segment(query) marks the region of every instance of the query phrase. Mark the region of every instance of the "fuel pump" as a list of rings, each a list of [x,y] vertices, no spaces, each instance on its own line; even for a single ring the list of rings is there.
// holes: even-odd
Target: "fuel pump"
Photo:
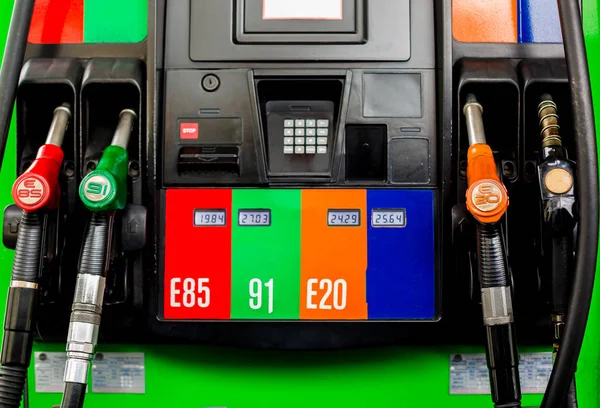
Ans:
[[[128,156],[127,149],[131,131],[137,116],[134,111],[127,109],[121,112],[119,122],[110,146],[105,149],[96,169],[90,172],[81,182],[79,192],[80,197],[85,207],[92,212],[83,243],[79,262],[77,280],[71,315],[67,344],[67,359],[64,378],[65,386],[61,407],[66,408],[82,407],[85,396],[89,366],[97,343],[107,274],[110,268],[111,253],[115,231],[113,229],[116,212],[125,209],[127,197]]]
[[[76,285],[73,299],[62,290],[50,291],[61,307],[72,302],[71,313],[56,317],[68,327],[62,408],[83,406],[89,369],[98,339],[102,314],[106,342],[139,343],[142,336],[159,343],[212,344],[283,350],[334,349],[408,342],[423,344],[450,338],[457,344],[478,344],[482,308],[492,400],[497,408],[521,407],[521,392],[516,331],[533,345],[538,327],[554,326],[554,366],[542,408],[562,408],[570,387],[569,403],[574,402],[574,374],[588,314],[595,271],[598,239],[598,164],[589,84],[578,1],[559,0],[565,50],[549,44],[470,44],[453,37],[452,0],[404,0],[299,2],[289,10],[270,0],[206,1],[149,1],[147,38],[138,44],[90,43],[62,46],[35,43],[26,51],[29,59],[46,59],[55,74],[55,62],[69,60],[69,68],[56,75],[68,76],[72,119],[76,124],[71,161],[70,192],[82,176],[78,194],[89,217],[83,238],[74,233],[64,242],[82,244],[80,253],[62,256],[60,281]],[[30,170],[17,180],[14,195],[23,213],[8,304],[0,374],[0,406],[18,405],[31,351],[44,224],[56,203],[45,192],[63,159],[47,145]],[[549,51],[561,64],[566,54],[573,105],[577,164],[568,158],[559,138],[557,108],[550,95],[544,95],[538,109],[543,149],[526,184],[521,140],[525,85],[515,67],[545,61]],[[520,272],[536,277],[535,258],[522,263],[513,250],[515,234],[529,233],[512,211],[534,203],[519,199],[525,189],[529,195],[541,191],[545,228],[551,232],[547,253],[552,253],[552,318],[538,319],[537,311],[522,311],[536,326],[524,335],[513,312],[513,300],[528,299]],[[13,29],[0,81],[0,157],[3,153],[19,70],[22,65],[33,0],[16,0]],[[459,282],[466,268],[456,267],[452,252],[456,225],[468,234],[470,262],[476,252],[476,272]],[[31,179],[44,160],[53,161],[48,174]],[[59,128],[70,107],[57,108],[54,127]],[[152,217],[146,242],[140,207]],[[70,211],[64,218],[84,226],[80,211]],[[57,324],[48,329],[55,337],[67,333]],[[460,222],[448,221],[460,206]],[[484,128],[484,119],[504,125]],[[21,157],[21,171],[32,156]],[[26,109],[16,115],[26,122]],[[61,94],[51,108],[65,100]],[[28,96],[39,94],[34,85]]]
[[[64,155],[61,147],[71,114],[70,106],[64,105],[56,108],[46,142],[38,151],[36,159],[31,165],[14,183],[12,193],[15,202],[23,211],[18,231],[14,261],[5,314],[0,373],[0,406],[19,407],[31,358],[36,310],[38,306],[38,281],[42,264],[41,255],[48,214],[58,207],[60,199],[59,176]]]

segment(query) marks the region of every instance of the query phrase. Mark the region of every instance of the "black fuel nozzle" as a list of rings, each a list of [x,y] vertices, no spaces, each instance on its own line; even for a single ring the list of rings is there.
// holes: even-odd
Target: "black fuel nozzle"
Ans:
[[[83,406],[90,363],[93,357],[97,343],[101,319],[106,279],[110,266],[111,249],[113,244],[115,215],[117,211],[125,209],[127,197],[128,154],[127,147],[137,114],[133,111],[125,108],[120,114],[119,121],[110,146],[106,147],[96,169],[91,172],[82,180],[79,191],[80,198],[87,209],[92,212],[85,236],[79,261],[77,279],[67,341],[67,358],[64,377],[65,385],[61,408],[79,408]]]
[[[509,203],[507,190],[500,181],[492,150],[486,142],[483,119],[483,108],[477,101],[474,95],[469,95],[463,111],[466,118],[469,143],[467,174],[468,189],[466,195],[467,208],[477,222],[477,248],[478,268],[484,324],[486,332],[486,356],[490,378],[492,399],[496,408],[521,408],[521,393],[518,366],[519,361],[514,323],[511,286],[507,271],[505,250],[499,223],[506,211]]]
[[[558,108],[551,95],[543,94],[538,109],[538,115],[540,126],[541,145],[540,160],[538,167],[538,175],[542,208],[542,220],[546,226],[545,230],[551,235],[551,245],[544,253],[551,253],[551,311],[554,330],[553,347],[554,357],[558,351],[564,328],[566,314],[572,282],[574,255],[574,246],[573,231],[578,221],[577,204],[575,186],[575,172],[576,164],[569,159],[560,134]]]
[[[64,156],[61,147],[71,114],[70,106],[66,104],[55,109],[53,119],[45,144],[39,148],[35,161],[31,165],[13,184],[13,199],[22,212],[17,234],[15,253],[4,321],[4,332],[0,362],[0,407],[19,407],[23,392],[32,350],[34,325],[39,292],[38,283],[42,265],[42,243],[44,239],[46,221],[48,212],[58,208],[60,198],[59,177],[62,161]]]

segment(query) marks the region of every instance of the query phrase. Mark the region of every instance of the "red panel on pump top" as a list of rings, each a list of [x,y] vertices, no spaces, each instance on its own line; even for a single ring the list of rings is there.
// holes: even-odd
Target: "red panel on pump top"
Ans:
[[[164,319],[230,319],[231,259],[231,217],[232,191],[225,189],[172,190],[167,190],[165,230],[165,275],[164,308]]]

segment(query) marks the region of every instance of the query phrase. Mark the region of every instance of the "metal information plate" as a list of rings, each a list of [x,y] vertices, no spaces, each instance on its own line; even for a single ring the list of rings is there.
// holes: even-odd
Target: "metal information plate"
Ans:
[[[62,393],[64,390],[64,384],[63,380],[66,361],[67,357],[65,352],[34,352],[35,378],[35,390],[39,393]]]
[[[141,394],[145,393],[145,370],[144,353],[97,353],[93,361],[92,368],[92,392],[97,393],[126,393]]]
[[[454,354],[450,356],[450,394],[490,394],[490,389],[488,372],[485,354]],[[543,352],[541,353],[521,353],[520,356],[519,368],[522,392],[524,394],[542,394],[545,392],[552,368],[552,352]]]

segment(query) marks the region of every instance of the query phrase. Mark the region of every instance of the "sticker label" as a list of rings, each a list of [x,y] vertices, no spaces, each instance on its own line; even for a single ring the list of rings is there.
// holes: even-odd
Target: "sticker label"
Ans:
[[[41,201],[46,194],[44,190],[44,186],[41,181],[34,177],[28,177],[21,180],[18,185],[16,191],[17,191],[17,195],[16,199],[21,203],[27,205],[34,205]]]
[[[450,356],[450,394],[490,394],[489,376],[487,366],[485,354],[455,354]],[[543,394],[546,389],[552,369],[552,352],[543,352],[541,353],[520,353],[519,369],[522,392],[524,394]]]
[[[62,393],[64,390],[64,382],[63,382],[65,366],[67,358],[65,352],[34,352],[35,378],[35,390],[39,393]]]
[[[144,353],[97,353],[92,364],[92,392],[99,393],[128,393],[141,394],[145,393],[145,372]]]
[[[268,20],[343,20],[343,0],[263,0],[263,19]]]

